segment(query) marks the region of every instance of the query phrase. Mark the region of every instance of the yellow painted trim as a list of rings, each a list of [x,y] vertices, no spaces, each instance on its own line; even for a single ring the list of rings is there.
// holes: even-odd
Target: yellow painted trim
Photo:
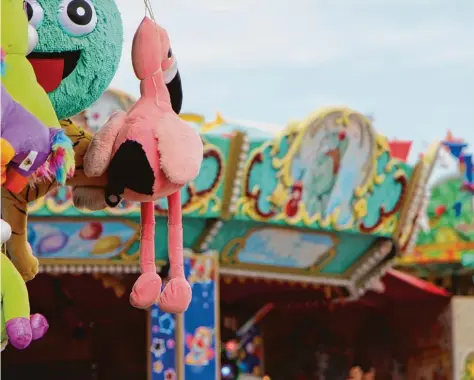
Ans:
[[[138,264],[138,259],[135,263],[117,260],[110,259],[85,259],[53,258],[38,258],[40,264],[45,265],[60,266],[69,265],[76,266],[74,265],[91,266],[103,265],[112,266],[127,266],[133,264]],[[155,262],[157,266],[162,267],[166,265],[168,261],[160,260],[156,260]],[[113,257],[116,258],[117,256]]]
[[[201,125],[200,131],[201,133],[205,133],[215,129],[226,123],[225,119],[222,116],[219,112],[217,112],[215,120],[210,122],[203,122],[202,127]]]
[[[414,197],[414,193],[419,186],[426,188],[431,175],[439,155],[439,151],[441,147],[441,143],[437,141],[431,144],[421,159],[416,164],[411,177],[410,180],[400,214],[400,218],[393,236],[396,238],[401,246],[405,245],[413,232],[414,226],[413,220],[408,220],[409,211]],[[427,173],[425,180],[422,182],[420,178],[424,169]],[[422,200],[414,217],[417,216],[422,206],[423,202]]]
[[[203,115],[195,113],[182,113],[178,116],[184,121],[199,124],[201,124],[205,122],[205,118]]]
[[[224,187],[222,199],[221,216],[225,221],[232,217],[233,213],[230,212],[231,200],[237,177],[238,167],[240,163],[240,156],[245,134],[239,131],[234,131],[233,136],[230,141],[229,152],[227,156],[227,159],[225,171]]]

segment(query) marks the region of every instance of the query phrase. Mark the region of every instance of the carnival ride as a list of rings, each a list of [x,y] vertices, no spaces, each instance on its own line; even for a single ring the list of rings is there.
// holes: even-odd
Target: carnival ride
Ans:
[[[204,145],[204,159],[200,175],[181,190],[185,245],[188,250],[188,278],[194,287],[203,286],[202,294],[215,301],[218,297],[218,272],[225,283],[252,281],[283,282],[299,284],[323,295],[324,302],[339,302],[359,299],[367,290],[378,288],[380,278],[391,266],[395,257],[410,251],[415,244],[414,233],[419,222],[416,216],[424,201],[424,190],[439,151],[439,144],[432,144],[414,168],[405,162],[408,142],[389,141],[375,132],[369,120],[363,115],[345,108],[328,108],[317,111],[302,121],[293,123],[277,133],[228,121],[220,115],[213,122],[207,122],[200,115],[186,114],[180,116],[200,131]],[[137,204],[124,201],[117,208],[94,212],[74,208],[71,189],[59,188],[29,206],[28,239],[41,264],[40,271],[48,273],[138,273],[139,209]],[[185,358],[192,350],[185,338],[202,335],[212,351],[205,351],[206,365],[192,366],[191,359],[181,364],[183,372],[192,367],[186,379],[201,374],[207,365],[213,373],[218,369],[218,355],[210,354],[218,349],[218,302],[204,302],[207,306],[207,324],[185,327],[184,334],[170,350],[181,350]],[[134,100],[118,92],[110,91],[82,115],[86,128],[95,129],[95,120],[105,120],[117,109],[127,109]],[[167,205],[165,200],[155,203],[156,227],[156,263],[162,267],[167,267],[166,224]],[[154,379],[164,378],[167,367],[152,353],[150,367]],[[174,325],[193,320],[185,315],[181,317],[172,317]],[[192,303],[188,312],[195,316]],[[152,335],[155,341],[164,338]],[[263,285],[256,293],[265,291]]]

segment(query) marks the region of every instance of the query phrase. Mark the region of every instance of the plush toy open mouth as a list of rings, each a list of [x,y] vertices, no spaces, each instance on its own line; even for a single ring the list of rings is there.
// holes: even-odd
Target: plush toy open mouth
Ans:
[[[27,57],[34,69],[38,82],[44,89],[48,93],[53,91],[60,86],[62,80],[68,77],[75,69],[79,60],[81,52],[79,51],[68,51],[70,52],[48,53],[39,53],[33,52]]]

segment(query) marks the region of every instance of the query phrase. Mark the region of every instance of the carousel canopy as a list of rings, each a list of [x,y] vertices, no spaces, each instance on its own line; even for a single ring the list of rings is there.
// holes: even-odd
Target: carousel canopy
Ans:
[[[326,108],[315,112],[305,119],[293,122],[283,128],[259,123],[230,121],[218,114],[216,120],[208,122],[195,113],[180,116],[200,130],[204,146],[204,159],[199,176],[181,190],[185,246],[195,252],[217,251],[220,255],[222,273],[247,277],[303,281],[308,284],[329,285],[348,297],[357,297],[365,292],[378,277],[391,267],[393,258],[401,251],[410,251],[415,243],[413,235],[419,220],[414,216],[423,203],[425,186],[439,149],[439,144],[433,144],[414,169],[406,163],[407,143],[395,144],[377,133],[364,115],[346,108]],[[60,188],[30,206],[29,241],[47,270],[60,266],[65,270],[93,270],[91,266],[101,266],[100,271],[138,271],[139,205],[123,201],[117,208],[96,212],[81,211],[74,208],[70,189]],[[167,259],[166,199],[155,203],[156,219],[156,260],[163,265]],[[101,119],[118,107],[126,108],[128,104],[122,94],[110,92],[102,107],[94,106],[95,111],[85,113]]]

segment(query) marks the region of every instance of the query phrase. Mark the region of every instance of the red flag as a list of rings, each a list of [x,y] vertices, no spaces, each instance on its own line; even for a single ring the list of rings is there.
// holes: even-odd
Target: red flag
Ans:
[[[406,162],[412,146],[412,141],[393,140],[395,141],[389,141],[389,145],[391,154],[392,157],[400,160]]]

